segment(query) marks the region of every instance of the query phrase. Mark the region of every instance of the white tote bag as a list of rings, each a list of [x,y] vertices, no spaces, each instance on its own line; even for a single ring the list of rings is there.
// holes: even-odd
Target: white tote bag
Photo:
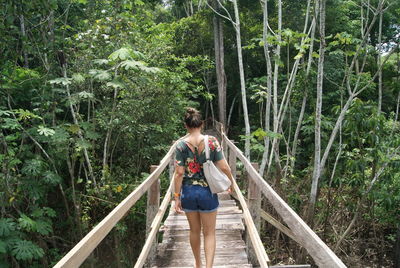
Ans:
[[[230,187],[231,183],[230,179],[222,172],[215,166],[212,160],[210,160],[210,155],[208,139],[208,135],[205,135],[204,138],[206,161],[203,165],[204,174],[206,178],[208,184],[212,193],[217,193],[225,191]]]

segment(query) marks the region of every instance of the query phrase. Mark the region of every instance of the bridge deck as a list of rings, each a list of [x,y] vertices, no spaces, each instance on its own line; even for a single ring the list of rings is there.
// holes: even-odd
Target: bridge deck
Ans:
[[[228,268],[239,267],[253,267],[249,263],[246,251],[246,245],[242,237],[244,226],[242,218],[242,211],[236,206],[236,202],[230,199],[230,195],[226,193],[219,194],[220,205],[217,216],[216,231],[217,240],[216,245],[216,253],[214,261],[214,267],[224,267]],[[153,264],[153,268],[160,267],[193,267],[194,260],[189,242],[189,226],[185,215],[181,215],[175,214],[172,205],[169,214],[161,229],[164,233],[162,242],[158,244],[157,251],[157,256]],[[205,264],[205,260],[203,246],[203,240],[201,249],[203,265]]]

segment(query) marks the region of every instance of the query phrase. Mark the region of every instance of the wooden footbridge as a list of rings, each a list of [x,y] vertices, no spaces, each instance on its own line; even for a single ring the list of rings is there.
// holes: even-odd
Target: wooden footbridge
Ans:
[[[219,197],[221,206],[218,210],[216,230],[217,240],[214,267],[264,267],[294,267],[301,268],[310,267],[310,265],[271,266],[265,247],[259,236],[260,224],[260,217],[294,240],[307,251],[317,265],[322,268],[346,267],[343,263],[330,249],[287,204],[258,173],[256,169],[243,154],[225,134],[221,126],[217,123],[219,128],[223,147],[233,174],[236,175],[236,164],[237,160],[241,161],[247,173],[248,183],[248,191],[247,202],[235,180],[233,197],[239,202],[240,208],[228,193],[220,193]],[[194,262],[189,242],[189,226],[185,216],[176,214],[173,209],[171,198],[173,190],[173,176],[175,143],[157,166],[153,166],[150,175],[59,261],[54,267],[59,268],[79,267],[117,223],[122,219],[142,196],[147,192],[147,238],[134,267],[193,267]],[[267,199],[286,224],[285,226],[261,209],[261,194]],[[170,185],[160,205],[160,183],[159,176],[169,166]],[[162,241],[158,244],[157,237],[159,232],[162,232]],[[163,220],[168,209],[168,216]],[[246,238],[242,239],[244,233]]]

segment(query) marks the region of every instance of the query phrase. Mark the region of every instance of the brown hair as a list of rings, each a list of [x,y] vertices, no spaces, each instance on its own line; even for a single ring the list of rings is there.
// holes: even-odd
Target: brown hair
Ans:
[[[203,123],[202,120],[200,112],[194,108],[188,107],[185,114],[184,121],[185,123],[188,128],[197,128],[201,127]]]

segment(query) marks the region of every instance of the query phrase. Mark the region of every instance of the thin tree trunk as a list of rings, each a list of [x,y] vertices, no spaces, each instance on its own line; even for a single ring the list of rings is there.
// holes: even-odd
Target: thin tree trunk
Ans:
[[[223,23],[220,17],[214,13],[213,21],[214,35],[214,48],[215,54],[216,70],[218,89],[218,102],[219,120],[223,125],[226,130],[226,77],[224,67],[224,53],[223,30]],[[219,5],[217,0],[213,0],[212,4],[215,10],[219,11]]]
[[[377,59],[377,63],[378,67],[381,66],[381,51],[382,45],[381,47],[382,41],[382,23],[383,15],[383,11],[381,8],[379,15],[379,23],[378,44]],[[382,68],[379,69],[378,78],[378,114],[381,113],[382,105]]]
[[[84,155],[86,162],[87,166],[89,170],[90,177],[93,181],[95,188],[97,188],[97,184],[96,179],[95,180],[93,169],[90,160],[88,152],[86,148],[83,148]],[[70,108],[73,119],[75,125],[79,126],[79,123],[76,115],[75,110],[71,101],[70,101],[69,102],[69,108]],[[63,77],[67,79],[66,65],[67,64],[63,64],[62,67]],[[66,89],[68,97],[68,99],[71,100],[71,96],[70,92],[69,85],[66,85]],[[79,138],[83,141],[83,136],[81,131],[79,127],[77,133]]]
[[[108,150],[109,144],[111,137],[113,128],[112,123],[114,120],[115,113],[117,102],[118,90],[117,87],[114,91],[113,102],[113,104],[110,118],[108,126],[109,126],[109,130],[108,128],[107,132],[103,148],[103,178],[105,178],[105,174],[107,173],[107,169],[109,173],[108,158]]]
[[[304,115],[307,101],[307,93],[305,93],[303,97],[301,109],[294,136],[293,141],[292,149],[291,154],[292,158],[291,160],[290,167],[291,171],[293,171],[295,166],[296,156],[297,147],[298,143],[298,138],[300,131]]]
[[[242,100],[243,111],[245,124],[245,133],[246,137],[245,142],[245,155],[250,161],[250,126],[248,112],[246,93],[245,82],[244,69],[243,65],[242,50],[241,40],[240,23],[239,11],[238,9],[237,0],[232,0],[235,14],[235,22],[234,26],[235,26],[237,46],[238,56],[239,71],[240,75],[240,80]]]
[[[270,132],[270,120],[271,100],[272,78],[272,67],[271,60],[269,52],[269,45],[267,40],[268,28],[268,8],[267,1],[265,1],[263,11],[263,42],[264,54],[266,62],[267,68],[267,101],[265,111],[265,124],[264,128],[266,133]],[[264,150],[259,172],[260,175],[263,176],[267,162],[269,153],[269,149],[270,139],[268,135],[264,139]]]
[[[317,193],[319,180],[321,172],[320,166],[321,164],[321,120],[322,102],[323,80],[324,68],[325,40],[325,8],[326,0],[320,0],[320,23],[319,27],[320,33],[320,45],[318,66],[317,85],[316,115],[315,116],[315,143],[314,166],[312,182],[307,218],[309,223],[313,226],[313,221],[315,205],[317,197]]]
[[[395,121],[397,121],[399,117],[400,100],[400,91],[399,91],[397,99],[396,112],[395,117]]]
[[[397,85],[400,85],[399,83],[400,73],[400,50],[398,47],[397,58],[397,75],[396,82],[397,80]],[[400,89],[397,97],[397,101],[395,117],[395,121],[397,121],[399,117],[400,101]]]
[[[278,20],[277,41],[278,43],[275,50],[275,57],[274,55],[275,61],[274,66],[273,89],[273,132],[276,133],[278,132],[279,123],[278,114],[278,74],[280,62],[280,53],[281,47],[280,45],[282,37],[282,1],[278,0]],[[268,175],[271,165],[274,154],[277,141],[277,138],[273,138],[269,161],[268,162],[268,166],[267,173]]]
[[[26,49],[26,44],[25,46],[26,39],[25,41],[26,37],[25,22],[24,15],[22,14],[20,16],[19,14],[20,23],[20,27],[22,39],[21,41],[22,45],[22,51],[24,59],[24,68],[29,68],[28,55]],[[20,12],[22,13],[22,11]]]
[[[230,109],[228,118],[227,123],[228,129],[225,129],[228,131],[230,124],[231,119],[233,112],[234,105],[236,101],[237,96],[235,96],[232,102]]]

